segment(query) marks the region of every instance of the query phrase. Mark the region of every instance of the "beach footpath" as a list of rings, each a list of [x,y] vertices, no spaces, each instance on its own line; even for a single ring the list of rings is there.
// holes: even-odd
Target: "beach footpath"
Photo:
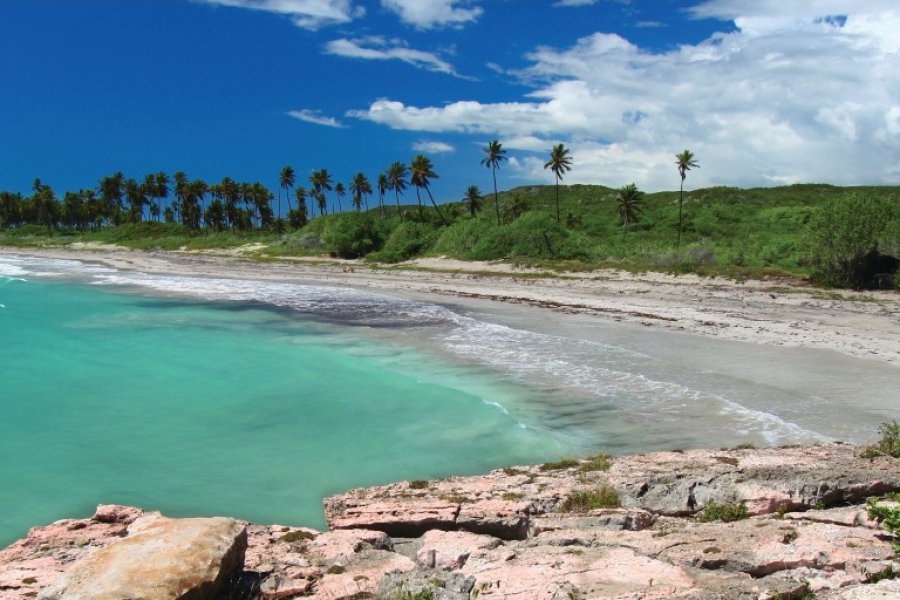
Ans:
[[[900,488],[900,459],[884,456],[864,458],[861,446],[828,442],[815,446],[676,451],[617,457],[604,456],[501,469],[480,476],[406,482],[354,490],[323,500],[329,531],[284,525],[258,525],[231,518],[170,518],[134,507],[100,505],[92,518],[63,520],[30,530],[27,537],[0,551],[0,599],[176,599],[253,598],[516,599],[661,598],[710,599],[877,599],[900,598],[900,565],[891,533],[871,514],[872,505],[892,511]]]

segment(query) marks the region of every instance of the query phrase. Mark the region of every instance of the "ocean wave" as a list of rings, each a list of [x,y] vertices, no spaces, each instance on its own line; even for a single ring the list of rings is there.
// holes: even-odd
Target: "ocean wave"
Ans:
[[[548,410],[560,427],[608,418],[611,406],[622,417],[656,426],[676,428],[712,419],[737,434],[758,435],[768,443],[824,439],[819,435],[770,412],[747,407],[737,400],[652,375],[655,359],[639,352],[601,342],[516,329],[464,314],[438,304],[402,299],[385,294],[338,287],[233,279],[149,274],[116,270],[72,261],[40,259],[34,262],[5,262],[19,274],[51,273],[80,274],[98,286],[134,286],[176,296],[260,304],[287,309],[337,323],[398,330],[415,330],[415,343],[426,339],[431,346],[471,363],[489,367],[505,379],[539,389],[553,388],[556,400]],[[510,408],[486,399],[508,414]]]

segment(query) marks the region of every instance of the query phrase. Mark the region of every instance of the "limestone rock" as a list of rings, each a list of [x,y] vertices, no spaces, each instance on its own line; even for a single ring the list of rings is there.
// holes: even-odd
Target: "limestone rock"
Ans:
[[[92,520],[104,523],[117,523],[130,524],[145,513],[142,509],[134,507],[119,505],[98,505]]]
[[[125,598],[139,598],[143,600],[202,599],[211,597],[240,575],[247,542],[245,525],[232,519],[220,518],[194,519],[170,519],[154,515],[141,517],[132,524],[132,530],[127,537],[88,554],[79,560],[63,578],[39,596],[40,600],[121,600]]]
[[[439,499],[413,499],[374,501],[344,497],[325,499],[326,520],[332,529],[371,529],[385,532],[389,535],[400,537],[417,537],[432,529],[443,529],[448,530],[454,528],[461,504]]]
[[[461,568],[472,554],[496,548],[501,544],[500,540],[489,536],[463,532],[448,532],[433,530],[426,533],[421,539],[421,544],[416,553],[416,559],[419,564],[427,568],[442,570],[455,570]]]

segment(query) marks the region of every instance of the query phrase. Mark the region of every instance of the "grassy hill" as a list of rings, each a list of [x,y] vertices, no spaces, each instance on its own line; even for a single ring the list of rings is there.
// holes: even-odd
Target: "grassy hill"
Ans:
[[[485,194],[482,209],[474,219],[461,201],[441,205],[449,225],[442,224],[434,209],[404,205],[402,222],[395,207],[387,206],[384,220],[376,207],[365,213],[347,213],[316,218],[300,230],[277,234],[269,231],[192,233],[176,224],[144,223],[117,227],[91,233],[52,232],[32,226],[0,232],[0,244],[18,245],[96,241],[141,248],[203,248],[226,247],[256,242],[267,245],[260,255],[294,255],[330,253],[346,256],[366,256],[372,260],[394,262],[421,255],[447,255],[462,259],[509,260],[558,268],[587,268],[599,266],[745,276],[776,274],[806,276],[811,272],[807,237],[817,214],[838,198],[877,198],[888,208],[879,249],[900,258],[900,187],[837,187],[820,183],[768,188],[745,189],[718,187],[684,192],[682,243],[677,246],[679,191],[646,194],[642,197],[640,219],[625,229],[617,212],[617,190],[595,185],[560,185],[561,224],[556,223],[556,188],[552,186],[523,186],[499,193],[502,226],[497,226],[493,194]]]

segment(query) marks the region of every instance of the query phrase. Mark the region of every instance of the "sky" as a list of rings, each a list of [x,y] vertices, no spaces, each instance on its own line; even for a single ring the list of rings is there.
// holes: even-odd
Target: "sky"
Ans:
[[[460,200],[469,184],[491,190],[490,171],[480,164],[486,143],[500,139],[510,158],[497,175],[500,189],[554,182],[544,164],[553,145],[561,142],[572,151],[573,167],[562,183],[594,183],[617,187],[633,182],[646,191],[677,189],[680,182],[673,155],[690,148],[701,167],[688,174],[688,187],[728,186],[751,187],[811,182],[841,185],[900,183],[900,6],[894,0],[231,0],[0,0],[0,190],[28,192],[36,176],[58,192],[97,186],[99,179],[118,170],[138,179],[150,172],[181,170],[212,183],[226,176],[242,181],[260,181],[277,192],[280,167],[293,165],[301,185],[313,169],[326,168],[345,185],[360,170],[372,181],[394,161],[409,162],[416,153],[429,155],[439,176],[431,186],[438,201]]]

